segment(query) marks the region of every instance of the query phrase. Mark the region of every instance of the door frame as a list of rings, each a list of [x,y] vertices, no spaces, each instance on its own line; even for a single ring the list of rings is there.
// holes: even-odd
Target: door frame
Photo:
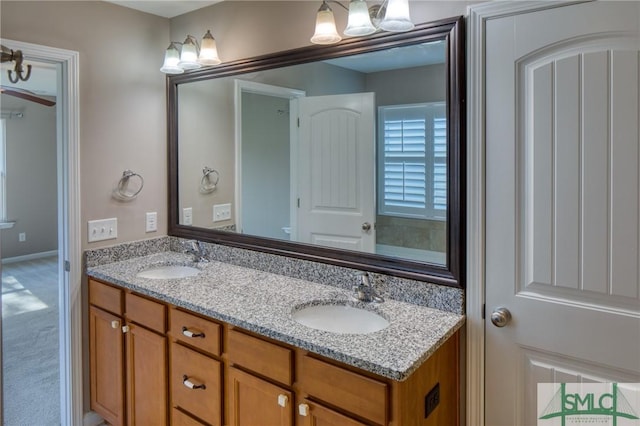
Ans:
[[[234,87],[235,155],[235,224],[237,232],[242,232],[242,195],[241,191],[242,185],[242,93],[246,92],[256,94],[287,99],[293,101],[298,98],[306,96],[306,92],[301,90],[261,83],[239,79],[234,79]],[[294,190],[294,184],[297,174],[297,169],[295,159],[297,159],[297,132],[293,130],[297,129],[297,109],[295,115],[292,109],[290,112],[290,141],[291,181],[290,190],[292,198],[295,195]],[[294,217],[291,215],[291,224],[292,230],[295,229]]]
[[[30,60],[54,63],[58,65],[57,152],[58,176],[58,251],[59,255],[58,268],[59,283],[62,284],[59,292],[60,368],[60,398],[61,416],[60,420],[62,425],[83,425],[82,326],[83,322],[81,290],[82,265],[80,203],[79,96],[79,52],[47,46],[11,40],[3,38],[3,43],[14,49],[21,50],[26,60]]]

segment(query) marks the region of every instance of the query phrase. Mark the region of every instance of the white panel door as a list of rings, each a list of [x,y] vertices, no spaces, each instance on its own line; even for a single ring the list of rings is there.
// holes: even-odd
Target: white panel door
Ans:
[[[375,248],[375,120],[374,93],[369,93],[350,94],[299,98],[298,102],[299,114],[299,134],[298,191],[299,205],[297,219],[297,241],[344,249],[373,252]]]
[[[536,425],[540,416],[535,405],[538,382],[640,382],[640,295],[639,272],[640,257],[639,140],[639,2],[594,2],[560,6],[553,4],[544,9],[490,19],[486,25],[486,317],[486,425]],[[492,325],[490,315],[500,307],[510,310],[512,320],[502,328]]]

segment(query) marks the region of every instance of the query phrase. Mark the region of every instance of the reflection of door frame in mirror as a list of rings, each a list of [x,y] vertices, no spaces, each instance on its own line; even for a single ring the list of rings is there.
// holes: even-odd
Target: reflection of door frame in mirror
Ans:
[[[235,152],[235,225],[237,232],[242,232],[242,175],[242,93],[250,93],[292,100],[306,96],[306,92],[301,90],[260,83],[238,79],[234,79],[234,86]],[[295,130],[295,119],[292,114],[290,117],[289,129],[290,141],[289,140],[290,152],[291,175],[290,182],[290,195],[294,198],[297,172],[296,161],[297,156],[296,143],[297,133]],[[290,223],[293,233],[296,229],[295,218],[295,210],[294,203],[291,201],[290,206],[291,211],[290,216],[292,222]]]

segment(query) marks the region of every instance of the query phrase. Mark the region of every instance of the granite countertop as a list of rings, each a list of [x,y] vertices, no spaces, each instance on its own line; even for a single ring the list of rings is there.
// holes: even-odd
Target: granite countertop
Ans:
[[[194,265],[191,256],[175,252],[163,252],[128,260],[87,268],[88,275],[201,314],[368,371],[398,381],[403,381],[463,325],[464,316],[435,309],[387,299],[382,303],[364,303],[355,301],[350,292],[335,287],[215,261],[196,265],[202,272],[195,276],[177,279],[146,279],[135,276],[141,271],[161,265]],[[320,304],[329,301],[343,302],[375,311],[391,322],[388,328],[368,334],[341,334],[313,329],[300,324],[291,318],[291,312],[301,305]]]

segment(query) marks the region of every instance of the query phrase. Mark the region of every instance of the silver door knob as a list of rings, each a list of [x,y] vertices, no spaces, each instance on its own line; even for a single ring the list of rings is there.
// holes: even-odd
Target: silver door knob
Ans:
[[[503,327],[507,325],[510,321],[512,317],[510,312],[507,308],[499,307],[494,310],[491,315],[491,321],[495,326],[499,327]]]
[[[366,222],[362,224],[362,230],[368,232],[370,229],[371,231],[371,224],[368,222]]]

